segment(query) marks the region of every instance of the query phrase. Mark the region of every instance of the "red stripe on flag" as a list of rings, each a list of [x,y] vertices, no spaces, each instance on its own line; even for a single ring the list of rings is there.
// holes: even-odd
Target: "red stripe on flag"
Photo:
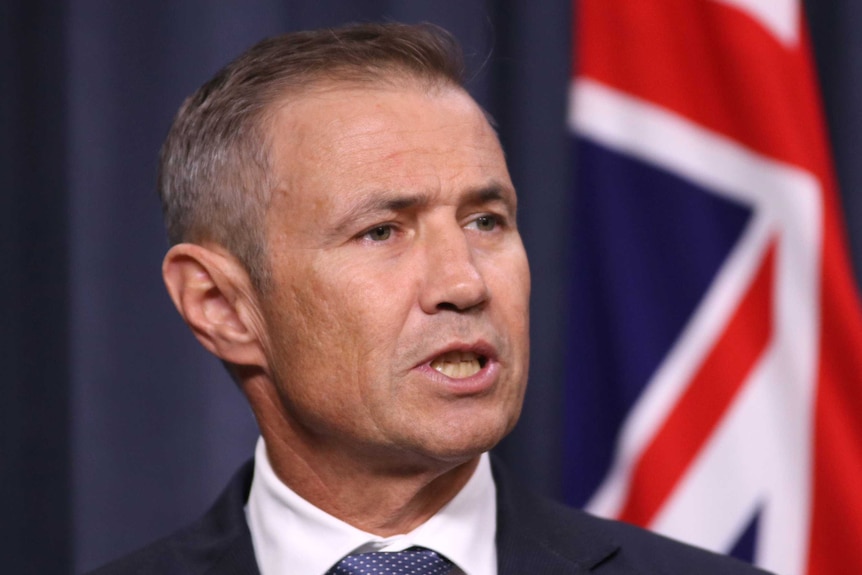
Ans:
[[[827,232],[824,258],[821,353],[815,421],[815,433],[813,502],[808,575],[823,575],[841,573],[862,573],[862,555],[859,551],[859,542],[862,535],[862,323],[856,320],[862,315],[839,231]]]
[[[814,81],[806,59],[807,38],[803,35],[798,45],[788,48],[751,17],[731,7],[702,0],[580,0],[579,19],[584,24],[578,28],[577,73],[673,111],[761,153],[821,174],[823,165],[812,161],[810,143],[820,128],[815,114],[817,103],[810,90],[798,88]]]
[[[754,280],[723,334],[696,374],[677,404],[635,466],[627,499],[618,517],[625,521],[645,526],[650,523],[711,435],[768,344],[773,325],[772,304],[775,258],[775,247],[773,243],[768,249]]]

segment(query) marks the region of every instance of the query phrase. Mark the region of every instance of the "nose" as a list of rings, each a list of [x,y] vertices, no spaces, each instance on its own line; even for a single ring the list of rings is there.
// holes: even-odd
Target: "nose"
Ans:
[[[431,314],[446,310],[462,312],[481,307],[488,301],[490,294],[488,287],[475,259],[478,255],[471,247],[464,230],[460,226],[454,225],[449,229],[428,235],[425,243],[426,263],[424,274],[424,283],[420,298],[420,305],[425,312]]]

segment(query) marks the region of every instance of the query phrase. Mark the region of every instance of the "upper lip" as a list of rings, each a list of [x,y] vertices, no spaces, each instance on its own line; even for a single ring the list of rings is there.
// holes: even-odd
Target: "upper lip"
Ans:
[[[486,360],[497,360],[497,354],[496,348],[485,340],[478,340],[472,343],[466,342],[453,342],[443,347],[439,348],[424,358],[418,365],[423,365],[428,364],[436,358],[448,353],[457,351],[458,352],[467,353],[471,352]]]

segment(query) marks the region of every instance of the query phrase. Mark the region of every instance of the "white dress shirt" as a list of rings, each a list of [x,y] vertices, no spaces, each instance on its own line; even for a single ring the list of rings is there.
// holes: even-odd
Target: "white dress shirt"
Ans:
[[[415,545],[432,549],[445,556],[467,575],[497,575],[496,538],[496,491],[487,454],[483,454],[474,473],[458,494],[427,521],[408,533],[385,538],[362,531],[321,510],[299,496],[278,479],[269,462],[264,441],[260,438],[256,447],[254,476],[246,508],[246,514],[257,561],[261,575],[323,575],[343,557],[353,552],[400,551]]]

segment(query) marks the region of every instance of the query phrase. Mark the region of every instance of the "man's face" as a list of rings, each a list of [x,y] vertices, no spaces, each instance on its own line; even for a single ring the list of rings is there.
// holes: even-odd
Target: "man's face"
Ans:
[[[360,457],[364,461],[392,462],[465,461],[495,445],[516,423],[527,379],[529,268],[515,221],[516,197],[497,138],[477,105],[462,91],[452,88],[428,90],[418,87],[331,87],[318,89],[280,108],[272,119],[272,165],[279,184],[265,222],[273,288],[261,297],[268,367],[279,394],[279,416],[290,430],[293,447],[321,457]]]

